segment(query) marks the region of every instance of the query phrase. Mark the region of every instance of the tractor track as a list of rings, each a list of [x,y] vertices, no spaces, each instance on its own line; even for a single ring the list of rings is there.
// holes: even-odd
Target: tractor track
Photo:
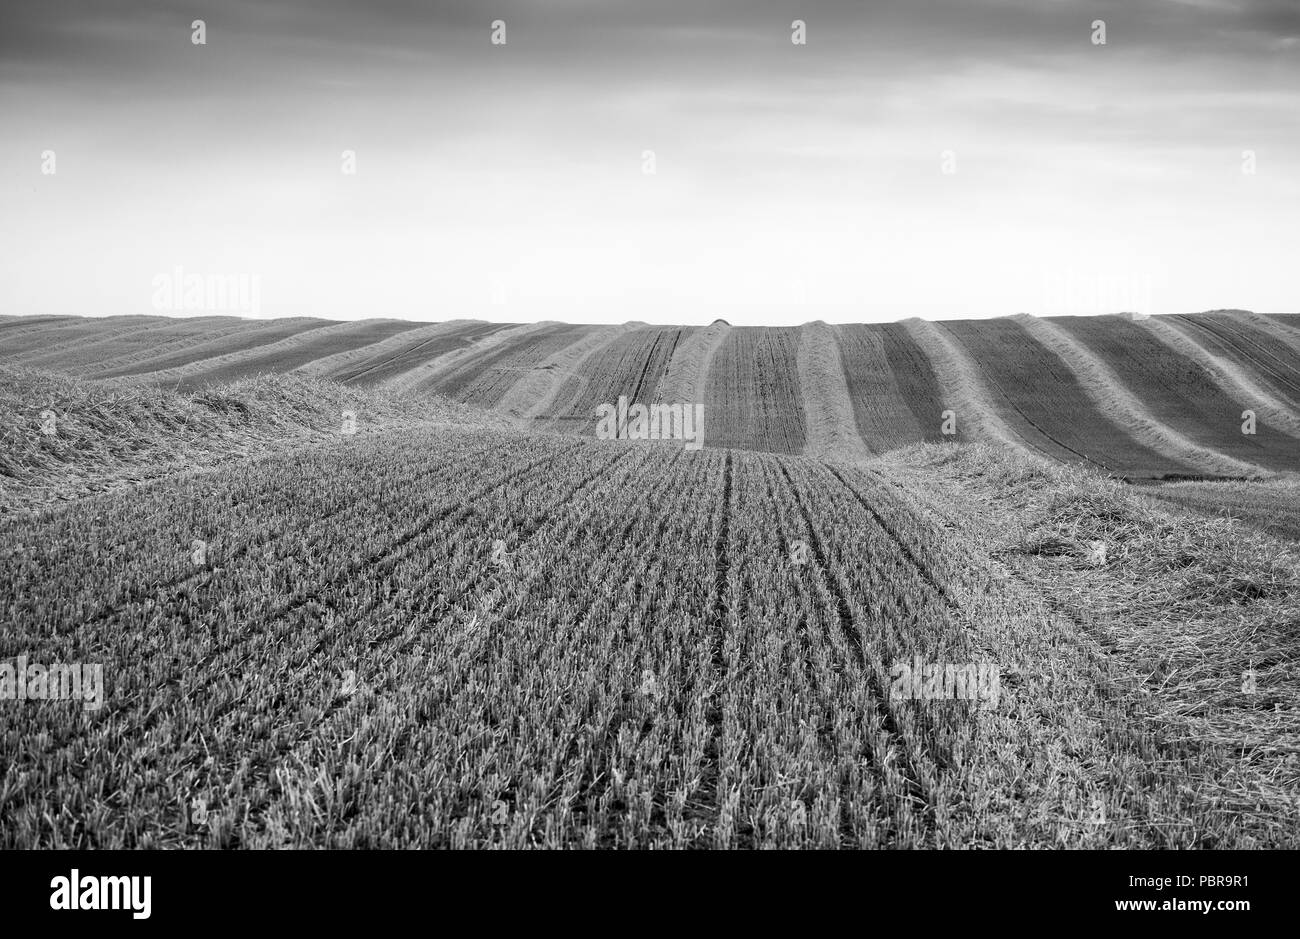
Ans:
[[[844,476],[842,470],[827,463],[827,469],[872,517],[880,528],[897,546],[901,554],[917,571],[931,589],[940,596],[949,608],[959,609],[960,605],[949,589],[941,583],[931,570],[913,551],[903,540],[896,530],[880,513]]]
[[[729,617],[727,599],[731,566],[729,551],[734,466],[731,452],[727,450],[723,467],[723,489],[717,519],[717,530],[713,542],[713,585],[708,627],[711,638],[710,663],[715,680],[705,708],[705,718],[708,734],[700,764],[700,784],[687,802],[695,802],[713,821],[716,829],[723,802],[718,789],[721,777],[721,751],[724,726],[721,691],[729,675],[724,648]]]
[[[869,667],[860,632],[853,620],[852,607],[849,601],[849,593],[831,566],[823,543],[802,496],[784,464],[779,462],[779,468],[795,500],[809,533],[810,548],[825,586],[835,601],[841,630],[850,646],[857,651],[856,661],[861,675],[867,686],[893,750],[898,756],[897,764],[904,783],[906,801],[926,807],[919,814],[926,833],[933,836],[935,823],[928,793],[917,768],[909,755],[905,737],[893,715],[886,692],[873,668]],[[836,477],[878,521],[910,560],[910,552],[891,530],[887,528],[874,510],[832,470]]]
[[[1232,335],[1219,329],[1212,325],[1180,316],[1177,320],[1215,338],[1223,346],[1236,352],[1248,361],[1253,362],[1263,373],[1265,378],[1270,379],[1285,389],[1287,393],[1300,400],[1300,382],[1295,381],[1296,369],[1288,365],[1283,359],[1247,335]]]

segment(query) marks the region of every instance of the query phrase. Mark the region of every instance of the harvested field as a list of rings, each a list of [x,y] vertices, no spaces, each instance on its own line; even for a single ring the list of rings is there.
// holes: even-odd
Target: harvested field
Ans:
[[[577,340],[545,356],[539,356],[519,372],[519,377],[499,399],[496,408],[525,427],[532,426],[534,421],[546,421],[546,416],[554,412],[573,378],[585,375],[595,364],[606,347],[633,327],[599,327],[586,333]]]
[[[800,391],[805,410],[806,430],[805,454],[825,459],[855,460],[868,456],[870,452],[858,434],[841,354],[837,330],[820,321],[801,328],[796,370],[801,380]]]
[[[360,348],[415,328],[419,324],[396,320],[368,320],[324,327],[285,339],[265,348],[256,347],[244,353],[219,356],[209,362],[201,362],[180,368],[180,384],[184,387],[201,387],[268,373],[286,373],[323,357],[347,350]]]
[[[1187,324],[1186,332],[1213,354],[1224,358],[1263,384],[1267,391],[1286,402],[1294,413],[1300,413],[1300,379],[1297,375],[1297,367],[1300,362],[1300,351],[1275,334],[1257,327],[1255,318],[1242,318],[1201,314],[1190,314],[1173,318],[1178,324]]]
[[[139,351],[118,356],[104,363],[101,369],[89,371],[84,377],[98,379],[139,376],[161,381],[170,378],[174,383],[185,371],[202,369],[207,363],[221,361],[265,347],[270,348],[281,342],[301,337],[330,325],[328,321],[303,318],[262,321],[241,321],[238,327],[228,333],[223,330],[195,337],[176,349],[164,344],[151,345]]]
[[[979,440],[992,441],[1020,449],[1032,450],[1001,417],[996,406],[997,393],[981,373],[977,365],[943,323],[935,323],[913,318],[901,324],[908,338],[928,361],[942,408],[940,415],[940,437],[962,442]],[[942,432],[948,423],[948,435]]]
[[[1203,516],[1236,519],[1253,528],[1276,537],[1300,542],[1300,485],[1287,481],[1265,482],[1217,481],[1213,482],[1179,482],[1142,490],[1156,499],[1191,510]]]
[[[704,401],[707,418],[706,441],[709,446],[760,449],[786,453],[802,453],[805,443],[805,409],[797,368],[800,329],[794,328],[766,328],[736,327],[728,330],[711,363]]]
[[[91,712],[72,702],[15,710],[1,738],[4,847],[626,847],[1191,846],[1295,843],[1277,790],[1296,774],[1274,761],[1243,767],[1211,736],[1204,745],[1185,738],[1158,679],[1143,672],[1149,647],[1108,656],[1075,627],[1073,602],[1038,584],[1034,567],[1005,582],[999,551],[1035,543],[1039,525],[1087,539],[1131,503],[1096,479],[1057,476],[954,446],[854,467],[788,455],[588,441],[571,437],[410,426],[400,432],[338,438],[10,520],[0,527],[0,612],[13,626],[0,641],[0,656],[104,663],[105,707]],[[921,702],[899,690],[896,664],[915,661],[997,663],[1006,677],[995,698]],[[1293,608],[1300,585],[1245,555],[1239,574],[1263,585],[1254,618]],[[958,498],[978,520],[1009,494],[1026,514],[982,549],[982,521],[952,532]],[[1246,792],[1265,808],[1246,818],[1209,793]],[[1296,680],[1282,667],[1267,671],[1268,694],[1296,698]],[[1222,735],[1238,703],[1226,696],[1203,718]],[[1086,496],[1100,508],[1052,514]],[[1172,524],[1149,510],[1132,525]],[[963,473],[979,471],[980,487],[963,489]],[[1010,489],[985,491],[1001,473]],[[1156,696],[1134,695],[1143,679]]]
[[[377,386],[400,382],[408,375],[422,366],[438,361],[442,357],[458,350],[465,349],[505,328],[502,324],[475,322],[448,324],[431,334],[405,335],[400,334],[392,340],[395,346],[341,370],[335,377],[343,382],[365,386]],[[362,352],[371,352],[370,347],[365,347]]]
[[[148,318],[124,316],[122,317],[86,318],[72,317],[47,320],[37,325],[26,327],[15,324],[4,335],[4,343],[0,347],[0,362],[21,366],[27,358],[49,356],[55,366],[60,364],[60,353],[67,357],[69,364],[74,365],[83,348],[113,336],[142,332],[151,324]]]
[[[509,426],[505,419],[437,398],[414,402],[388,394],[361,392],[328,382],[294,376],[261,376],[212,388],[183,392],[128,383],[82,382],[36,371],[0,369],[0,515],[25,512],[36,506],[79,499],[95,493],[128,488],[148,480],[219,466],[224,462],[292,448],[322,438],[337,439],[347,413],[354,415],[356,435],[430,424],[495,428]]]
[[[678,343],[665,373],[656,387],[655,402],[698,402],[703,400],[712,361],[730,326],[724,323],[718,322],[706,327],[694,330]]]
[[[120,317],[99,321],[64,316],[0,323],[0,361],[27,362],[51,372],[99,379],[127,376],[172,387],[201,387],[248,375],[291,371],[360,387],[395,390],[414,397],[447,397],[494,410],[531,428],[591,436],[598,404],[702,402],[706,405],[705,445],[846,456],[880,454],[921,442],[997,441],[1059,461],[1087,463],[1126,479],[1249,478],[1296,471],[1300,464],[1300,353],[1292,355],[1287,318],[1223,311],[1153,319],[1141,324],[1121,318],[1004,319],[763,329],[715,323],[707,327],[511,325],[468,320],[436,324],[204,318]],[[1243,410],[1256,410],[1256,434],[1242,434]],[[945,411],[953,411],[955,433],[943,434]]]
[[[448,387],[461,388],[491,362],[502,349],[527,343],[534,334],[547,328],[541,324],[518,324],[499,327],[474,337],[472,342],[422,364],[400,375],[390,386],[415,395],[430,393],[445,394]]]
[[[1272,315],[1267,315],[1267,319],[1283,327],[1287,334],[1295,334],[1297,341],[1300,341],[1300,314],[1274,314]]]
[[[252,322],[231,317],[195,317],[178,320],[150,317],[148,327],[108,342],[98,342],[82,349],[80,361],[71,356],[48,357],[40,361],[28,360],[30,367],[59,370],[85,378],[115,377],[134,373],[133,366],[143,362],[167,361],[170,356],[172,364],[194,360],[210,345],[227,351],[250,335],[267,342],[266,337],[283,338],[316,322],[325,325],[322,321],[302,319],[287,322],[275,321]]]
[[[0,371],[4,518],[0,519],[0,660],[92,661],[103,667],[102,708],[58,700],[8,711],[0,745],[0,844],[9,847],[1294,847],[1293,794],[1299,784],[1295,616],[1299,615],[1296,479],[1124,486],[1116,478],[1181,472],[1175,452],[1226,467],[1232,458],[1156,425],[1138,388],[1115,398],[1118,371],[1058,325],[1000,322],[760,329],[362,323],[318,326],[275,342],[171,366],[181,391],[142,377],[88,381],[35,370]],[[691,386],[705,391],[707,448],[591,439],[589,409],[622,396],[652,401]],[[214,320],[206,343],[191,322],[159,331],[160,362],[269,331]],[[122,346],[122,359],[150,360],[118,323],[85,333]],[[298,369],[288,375],[196,384],[258,363]],[[1194,400],[1213,401],[1213,374],[1189,364]],[[936,435],[947,407],[959,413],[958,442]],[[1160,342],[1170,383],[1178,350]],[[519,415],[548,416],[522,433]]]
[[[585,360],[582,372],[568,376],[561,386],[552,408],[533,417],[540,425],[590,437],[595,433],[595,409],[602,404],[613,404],[623,395],[631,403],[649,404],[654,401],[657,387],[679,343],[691,333],[692,329],[644,327],[629,330],[616,336]]]
[[[1300,0],[960,0],[633,2],[6,0],[0,19],[0,215],[0,923],[18,939],[129,922],[333,935],[440,923],[437,906],[618,928],[641,893],[735,898],[685,868],[761,865],[741,900],[831,909],[827,877],[792,878],[772,865],[853,864],[872,894],[924,886],[954,926],[1114,922],[1144,911],[1207,915],[1220,932],[1261,931],[1259,916],[1292,908],[1275,852],[1300,851],[1300,320],[1286,266],[1300,207]]]
[[[78,319],[77,317],[58,315],[40,315],[18,316],[7,314],[0,314],[0,332],[8,332],[12,335],[43,327],[64,320]]]
[[[1300,442],[1300,419],[1294,414],[1294,405],[1277,397],[1247,369],[1241,367],[1229,358],[1218,355],[1196,340],[1179,320],[1156,320],[1148,318],[1140,323],[1163,343],[1204,370],[1222,390],[1256,414],[1259,422]]]
[[[1229,394],[1199,363],[1180,355],[1140,325],[1119,317],[1058,317],[1048,319],[1082,343],[1108,367],[1118,379],[1163,424],[1196,444],[1240,462],[1275,471],[1294,470],[1300,463],[1300,441],[1259,421],[1256,435],[1242,434],[1242,413],[1251,403]]]
[[[1093,406],[1078,379],[1062,360],[1038,342],[1015,320],[946,323],[947,328],[960,341],[997,397],[993,400],[1002,418],[1021,440],[1047,458],[1061,462],[1083,462],[1117,475],[1158,478],[1172,474],[1187,474],[1195,471],[1187,464],[1164,455],[1139,442],[1118,419]]]
[[[838,328],[838,335],[847,388],[860,438],[873,453],[881,453],[917,442],[941,440],[942,412],[944,407],[932,366],[906,332],[894,323],[881,326],[848,325]]]
[[[435,392],[479,407],[494,408],[524,374],[540,366],[551,356],[562,352],[591,333],[596,327],[549,324],[543,328],[513,338],[469,359],[429,386]]]

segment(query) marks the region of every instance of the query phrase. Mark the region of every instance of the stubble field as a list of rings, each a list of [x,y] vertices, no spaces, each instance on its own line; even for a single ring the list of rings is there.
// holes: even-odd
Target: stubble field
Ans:
[[[994,331],[956,324],[939,338],[919,326],[801,330],[446,326],[310,329],[325,359],[294,343],[290,375],[248,377],[270,352],[227,351],[173,388],[128,377],[67,378],[90,365],[68,333],[63,376],[26,366],[0,383],[6,432],[0,536],[0,663],[97,663],[104,677],[97,700],[0,700],[0,847],[1295,847],[1300,824],[1300,564],[1291,524],[1295,489],[1286,477],[1129,486],[1115,464],[1148,481],[1159,471],[1286,463],[1285,414],[1263,411],[1275,434],[1214,451],[1210,374],[1284,402],[1292,381],[1276,356],[1247,375],[1232,330],[1188,391],[1202,396],[1178,432],[1158,388],[1084,421],[1061,417],[1104,399],[1078,350],[1050,331],[1006,321]],[[709,419],[704,450],[669,441],[593,440],[581,413],[620,394],[647,400],[703,400]],[[167,333],[154,360],[171,370],[181,347],[211,349],[239,331],[213,323]],[[120,324],[100,338],[122,354],[96,367],[121,374],[148,357]],[[35,355],[46,324],[0,326],[15,360]],[[963,432],[951,441],[925,422],[936,404],[956,411]],[[1123,424],[1135,407],[1169,419],[1160,427]],[[1177,383],[1173,365],[1150,380]]]

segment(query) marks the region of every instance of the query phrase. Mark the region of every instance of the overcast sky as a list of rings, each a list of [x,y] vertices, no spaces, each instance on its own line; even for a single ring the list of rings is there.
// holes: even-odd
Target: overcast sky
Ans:
[[[311,0],[5,0],[0,6],[0,313],[158,313],[158,277],[257,278],[258,314],[452,319],[767,323],[842,322],[1038,313],[1173,312],[1229,307],[1295,312],[1300,210],[1300,3],[1295,0],[547,0]],[[793,20],[806,22],[806,45],[792,43]],[[206,45],[193,44],[193,20],[205,20]],[[495,19],[506,21],[505,45],[491,43]],[[1106,45],[1094,44],[1094,20],[1105,20]],[[343,151],[355,152],[355,174],[345,173]]]

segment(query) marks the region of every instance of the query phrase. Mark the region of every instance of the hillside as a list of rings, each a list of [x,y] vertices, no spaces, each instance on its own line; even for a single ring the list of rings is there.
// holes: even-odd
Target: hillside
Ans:
[[[192,391],[268,373],[327,379],[353,388],[390,390],[497,410],[526,428],[593,436],[593,408],[625,396],[633,403],[697,402],[706,405],[705,445],[856,459],[927,441],[993,442],[1064,463],[1084,464],[1126,479],[1261,479],[1300,468],[1300,329],[1293,317],[1221,311],[1188,316],[1053,318],[1015,317],[990,320],[853,325],[806,324],[795,328],[732,327],[720,320],[705,326],[499,324],[465,320],[426,324],[401,321],[241,320],[225,317],[0,318],[0,367],[30,367],[85,379],[116,379]],[[1243,433],[1245,411],[1254,412],[1253,433]]]
[[[104,680],[93,701],[9,709],[0,748],[0,848],[325,847],[1295,847],[1294,793],[1299,782],[1295,618],[1300,607],[1295,550],[1222,521],[1191,522],[1144,504],[1129,486],[992,447],[921,446],[849,466],[783,454],[657,446],[428,426],[297,448],[0,523],[0,660],[100,662]],[[902,677],[913,667],[967,670],[959,691]],[[1097,541],[1110,548],[1103,564],[1089,557]]]
[[[442,399],[409,400],[382,390],[357,389],[294,374],[241,379],[225,385],[186,391],[116,381],[92,382],[31,370],[12,371],[0,366],[0,516],[191,471],[208,470],[249,457],[285,451],[310,444],[337,445],[378,432],[436,426],[495,428],[510,426],[503,418]]]
[[[1257,454],[1214,429],[1235,394],[1258,394],[1260,420],[1286,426],[1292,366],[1277,322],[1251,332],[1216,315],[1214,345],[1183,323],[1127,323],[1121,345],[1089,323],[1030,320],[783,328],[357,323],[4,321],[0,343],[17,368],[0,364],[0,619],[0,660],[95,662],[103,681],[86,700],[12,710],[0,751],[0,847],[1294,847],[1300,688],[1296,683],[1300,485],[1266,464],[1286,465],[1288,434],[1263,438]],[[704,404],[706,447],[594,440],[589,411],[615,398]],[[1258,480],[1153,482],[1154,475],[1227,474],[1244,465]],[[927,415],[958,411],[958,446]],[[1143,487],[1113,479],[1126,466]]]

